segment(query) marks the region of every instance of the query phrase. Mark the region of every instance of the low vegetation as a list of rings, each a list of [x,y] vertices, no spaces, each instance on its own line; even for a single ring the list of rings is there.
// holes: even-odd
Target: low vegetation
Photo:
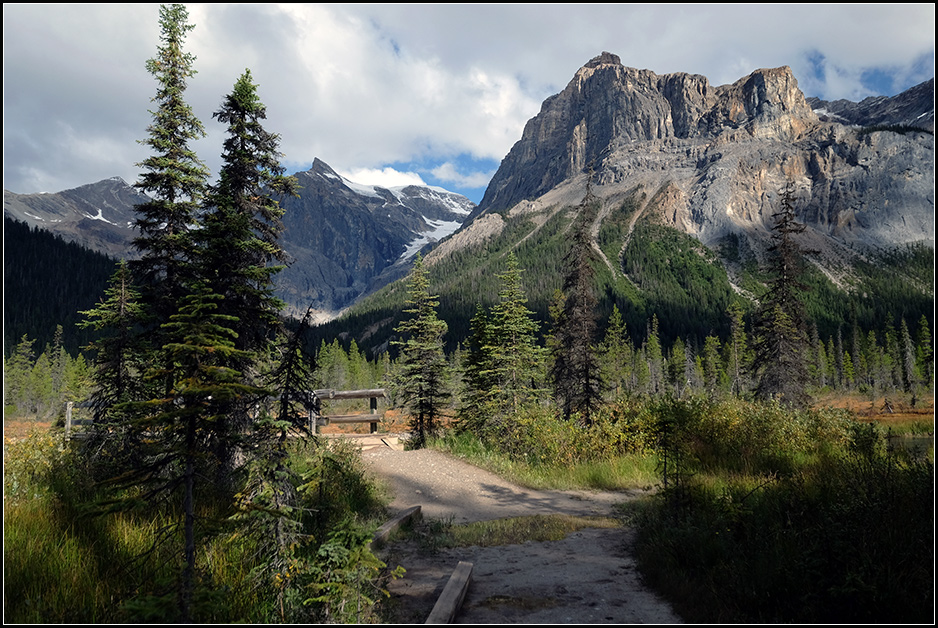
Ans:
[[[174,616],[176,603],[173,582],[179,560],[173,510],[164,507],[109,514],[96,510],[103,493],[89,478],[74,447],[63,445],[62,432],[44,427],[4,444],[4,561],[5,621],[12,623],[118,623],[159,622]],[[216,522],[198,561],[199,593],[193,602],[195,619],[208,623],[332,622],[363,623],[379,621],[383,580],[394,575],[368,549],[375,528],[382,522],[381,500],[365,477],[356,451],[340,443],[333,447],[297,448],[292,452],[292,465],[301,479],[302,533],[287,562],[268,578],[262,577],[271,567],[269,556],[260,552],[258,537],[249,533],[244,518],[247,513],[204,494],[199,518]]]
[[[430,550],[470,546],[487,547],[525,543],[531,541],[536,542],[559,541],[571,533],[586,528],[617,528],[622,526],[622,520],[608,517],[581,517],[566,515],[536,515],[528,517],[516,517],[462,524],[456,524],[446,521],[433,521],[411,530],[410,534],[422,541],[423,545]]]
[[[828,407],[798,412],[776,404],[730,400],[715,402],[699,398],[634,401],[602,418],[603,449],[585,456],[574,441],[555,431],[547,415],[533,421],[520,414],[507,440],[497,441],[463,433],[437,440],[432,445],[533,488],[655,488],[654,494],[632,505],[627,513],[638,532],[636,550],[645,579],[669,600],[686,621],[696,623],[929,622],[934,614],[934,458],[932,421],[868,422],[847,411]],[[459,530],[475,543],[481,536],[498,544],[502,533],[485,524]],[[459,544],[453,526],[443,526],[434,538],[439,545]],[[920,434],[921,448],[910,447],[895,437],[897,433]],[[537,455],[555,447],[566,454]],[[580,430],[582,442],[589,442],[589,430]],[[519,522],[505,522],[506,526],[518,530]]]

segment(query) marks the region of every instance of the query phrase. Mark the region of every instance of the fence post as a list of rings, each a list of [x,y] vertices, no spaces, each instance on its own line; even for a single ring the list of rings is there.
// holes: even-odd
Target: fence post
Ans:
[[[73,402],[66,402],[65,432],[65,440],[67,441],[69,438],[72,425],[72,414]]]
[[[370,412],[373,416],[377,414],[377,397],[370,397]],[[375,434],[378,430],[378,426],[377,422],[370,422],[370,433]]]

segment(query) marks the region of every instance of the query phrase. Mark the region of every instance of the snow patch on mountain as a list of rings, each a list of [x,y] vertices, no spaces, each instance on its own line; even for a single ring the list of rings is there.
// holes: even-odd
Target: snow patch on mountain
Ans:
[[[431,229],[423,233],[412,241],[401,255],[400,260],[406,260],[413,256],[425,246],[432,242],[437,242],[455,232],[462,224],[461,222],[451,221],[427,221]]]

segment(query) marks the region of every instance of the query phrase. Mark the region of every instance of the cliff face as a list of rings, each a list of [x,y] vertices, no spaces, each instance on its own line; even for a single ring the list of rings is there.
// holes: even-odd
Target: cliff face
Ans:
[[[730,233],[745,236],[757,250],[768,234],[780,193],[790,179],[795,185],[800,217],[809,225],[809,237],[833,255],[842,255],[841,247],[859,244],[880,247],[919,241],[934,243],[934,137],[927,132],[865,132],[834,122],[823,122],[806,101],[788,67],[758,70],[730,85],[712,87],[703,76],[681,73],[662,75],[623,66],[615,55],[604,53],[581,68],[562,92],[546,100],[502,163],[472,218],[491,212],[530,210],[559,202],[575,203],[584,195],[587,177],[592,179],[593,193],[610,201],[639,187],[649,202],[642,210],[657,212],[664,221],[712,245]],[[881,111],[896,110],[887,102],[880,102]],[[915,114],[910,105],[902,106],[905,116]]]
[[[423,186],[411,186],[395,189],[358,185],[342,178],[318,158],[308,171],[295,174],[301,187],[299,197],[283,199],[285,229],[279,243],[291,259],[289,267],[276,276],[278,295],[288,303],[288,312],[302,315],[309,306],[321,311],[321,318],[328,318],[363,294],[407,272],[407,261],[423,246],[440,239],[457,229],[475,206],[461,195]],[[116,258],[132,258],[139,254],[133,246],[135,214],[134,206],[149,199],[118,177],[53,194],[20,194],[4,191],[4,215]]]
[[[362,294],[407,271],[406,260],[423,245],[441,238],[458,228],[474,206],[468,199],[459,195],[427,187],[409,186],[395,190],[370,186],[358,186],[345,180],[318,158],[309,170],[296,174],[301,189],[299,197],[283,199],[285,229],[280,244],[295,261],[278,276],[278,288],[284,300],[302,310],[309,304],[327,312],[333,312],[349,305]]]

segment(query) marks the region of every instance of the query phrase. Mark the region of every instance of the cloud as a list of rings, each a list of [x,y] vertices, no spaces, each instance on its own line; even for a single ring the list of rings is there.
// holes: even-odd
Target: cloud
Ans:
[[[401,172],[389,167],[379,169],[359,168],[347,171],[342,171],[338,173],[350,181],[361,184],[391,188],[413,185],[423,186],[427,185],[416,172]]]
[[[470,4],[187,4],[194,25],[185,45],[198,59],[185,97],[210,134],[193,146],[214,174],[218,172],[224,128],[211,117],[244,69],[250,68],[268,115],[265,128],[280,135],[286,164],[308,164],[318,157],[340,172],[381,172],[387,169],[455,186],[475,186],[505,156],[547,97],[561,91],[579,67],[604,50],[619,55],[625,65],[666,73],[687,72],[705,75],[713,85],[730,83],[761,67],[791,66],[805,95],[858,100],[877,93],[893,94],[934,76],[934,5],[800,5]],[[18,192],[56,191],[114,176],[134,181],[139,173],[134,165],[148,154],[136,141],[145,138],[155,81],[144,68],[159,42],[158,5],[4,4],[4,186]]]
[[[477,171],[466,174],[459,171],[456,165],[450,162],[446,162],[431,170],[431,174],[437,179],[444,184],[455,184],[456,187],[463,188],[471,188],[476,189],[485,187],[494,175],[494,171],[486,172],[481,172]]]

